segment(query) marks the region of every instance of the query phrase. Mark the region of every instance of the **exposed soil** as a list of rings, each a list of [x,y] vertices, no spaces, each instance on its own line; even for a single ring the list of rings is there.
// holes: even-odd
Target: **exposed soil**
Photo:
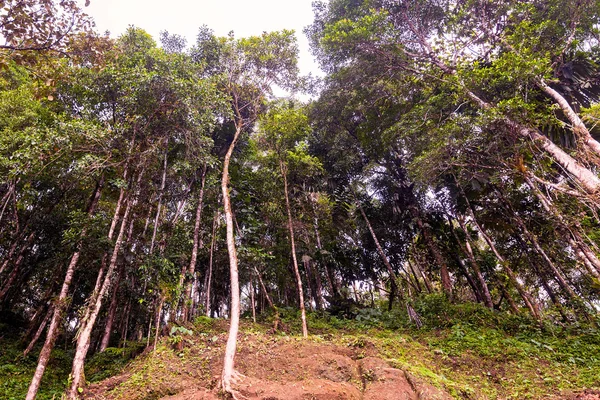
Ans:
[[[239,398],[269,400],[382,400],[453,399],[450,395],[402,370],[393,368],[384,360],[377,357],[376,351],[368,346],[359,348],[323,343],[296,338],[246,334],[240,336],[236,365],[237,371],[241,374],[235,385]],[[217,385],[221,370],[222,347],[225,339],[223,334],[205,338],[204,343],[190,340],[182,353],[176,354],[168,349],[159,350],[156,354],[147,354],[124,373],[88,387],[85,392],[85,399],[148,399],[181,400],[220,400]]]

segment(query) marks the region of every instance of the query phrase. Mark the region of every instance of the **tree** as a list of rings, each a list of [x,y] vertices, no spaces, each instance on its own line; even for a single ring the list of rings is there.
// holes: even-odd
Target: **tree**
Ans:
[[[231,106],[232,119],[235,130],[234,136],[224,157],[221,185],[227,232],[227,244],[230,266],[231,296],[230,324],[222,377],[222,388],[229,393],[234,393],[232,386],[234,378],[234,361],[239,323],[240,308],[238,268],[238,259],[234,236],[233,212],[229,192],[229,168],[234,149],[242,133],[252,128],[273,85],[284,87],[292,85],[297,72],[297,48],[292,31],[265,33],[261,36],[242,39],[235,39],[232,35],[226,38],[216,38],[209,33],[202,31],[196,48],[197,60],[208,61],[216,57],[219,61],[223,92],[228,96]]]

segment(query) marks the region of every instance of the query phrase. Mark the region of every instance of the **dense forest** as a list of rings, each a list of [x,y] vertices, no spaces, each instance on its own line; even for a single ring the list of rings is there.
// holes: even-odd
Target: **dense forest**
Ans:
[[[279,312],[296,308],[302,336],[311,335],[310,315],[322,313],[352,320],[364,309],[403,313],[416,328],[424,324],[416,303],[424,296],[442,296],[449,304],[478,304],[496,314],[518,316],[536,326],[597,326],[600,320],[600,127],[600,3],[590,0],[335,0],[314,2],[314,22],[302,32],[268,32],[256,37],[216,36],[209,26],[200,26],[195,44],[167,31],[156,38],[133,26],[116,39],[96,33],[93,22],[74,0],[9,0],[0,2],[0,202],[0,326],[18,329],[23,351],[38,360],[26,398],[35,399],[55,346],[64,342],[73,350],[71,374],[64,390],[67,399],[77,399],[85,383],[85,358],[136,340],[154,348],[160,336],[201,316],[226,319],[230,323],[220,387],[235,396],[235,357],[240,317],[257,320],[268,314],[274,332],[285,327]],[[325,74],[323,78],[299,75],[297,34],[305,34]],[[297,94],[310,94],[311,101],[300,101]]]

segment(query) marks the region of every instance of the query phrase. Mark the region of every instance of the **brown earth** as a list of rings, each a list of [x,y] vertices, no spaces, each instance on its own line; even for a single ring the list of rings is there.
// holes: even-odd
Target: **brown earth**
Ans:
[[[287,337],[244,334],[240,336],[236,365],[237,371],[241,374],[234,386],[240,399],[283,400],[382,400],[453,399],[450,395],[402,370],[393,368],[384,360],[377,357],[376,351],[368,346],[358,348]],[[225,340],[225,335],[216,335],[201,341],[191,340],[186,343],[186,348],[179,354],[163,347],[154,354],[148,353],[132,364],[125,373],[88,387],[84,394],[85,398],[99,400],[115,399],[140,400],[144,399],[183,400],[220,400],[217,384],[221,369],[222,350]]]

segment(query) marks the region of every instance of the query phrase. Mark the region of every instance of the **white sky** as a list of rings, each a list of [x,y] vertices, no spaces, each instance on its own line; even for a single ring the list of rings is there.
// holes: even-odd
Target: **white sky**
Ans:
[[[299,65],[302,74],[312,73],[321,75],[319,68],[309,51],[308,41],[302,31],[304,27],[312,23],[313,19],[311,0],[171,0],[167,1],[143,0],[91,0],[91,4],[83,10],[94,18],[99,32],[110,31],[113,38],[123,33],[130,24],[145,30],[159,42],[159,32],[163,30],[186,37],[189,45],[194,44],[198,28],[205,24],[219,36],[224,36],[233,30],[237,38],[260,34],[264,31],[287,29],[295,30],[300,50]]]

